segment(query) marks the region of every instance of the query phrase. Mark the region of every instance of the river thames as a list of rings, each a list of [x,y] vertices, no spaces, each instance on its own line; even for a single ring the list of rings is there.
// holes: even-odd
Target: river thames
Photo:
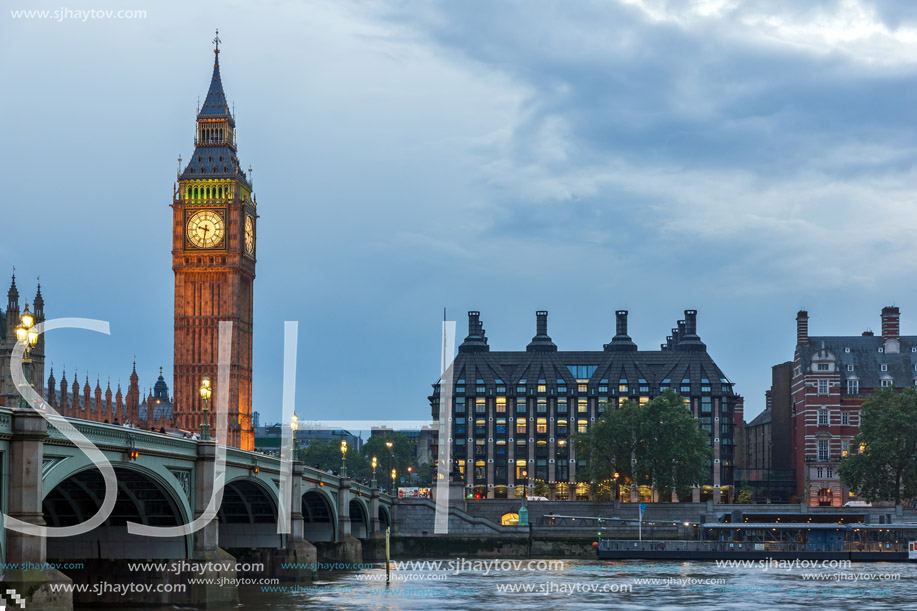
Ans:
[[[753,560],[744,566],[718,566],[716,562],[611,561],[539,559],[464,559],[451,558],[440,561],[440,565],[422,564],[438,561],[399,561],[399,568],[393,570],[391,583],[386,588],[384,564],[373,564],[368,570],[323,572],[313,584],[300,586],[283,584],[287,591],[265,592],[260,585],[240,587],[241,604],[215,608],[288,611],[307,609],[348,609],[353,608],[399,610],[442,609],[521,609],[525,610],[605,608],[635,610],[704,609],[801,609],[816,606],[834,610],[917,609],[917,563],[855,563],[847,567],[825,566],[788,566],[786,561],[775,565]]]

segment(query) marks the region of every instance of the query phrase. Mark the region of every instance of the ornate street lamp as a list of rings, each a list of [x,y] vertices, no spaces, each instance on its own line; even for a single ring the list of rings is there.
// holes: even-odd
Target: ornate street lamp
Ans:
[[[377,459],[374,455],[371,462],[373,472],[371,486],[373,489],[377,488],[376,472],[377,464],[378,464]]]
[[[22,361],[24,377],[23,386],[29,384],[31,377],[31,364],[30,355],[32,350],[37,343],[39,335],[34,328],[34,318],[29,309],[26,303],[24,311],[20,318],[20,324],[15,330],[17,340],[24,348]],[[19,407],[24,409],[29,407],[29,406],[20,388]]]
[[[393,442],[390,440],[385,442],[385,444],[389,452],[389,468],[394,471],[395,465],[394,466],[393,449]]]
[[[392,486],[391,493],[394,497],[395,491],[396,470],[392,468],[391,472]]]
[[[340,448],[342,455],[341,478],[347,478],[346,461],[346,454],[348,449],[347,442],[344,438],[341,442]]]
[[[212,395],[211,379],[206,375],[202,379],[199,391],[203,402],[202,409],[203,415],[200,427],[200,439],[206,441],[210,440],[209,425],[209,402]]]
[[[293,460],[297,459],[296,458],[296,447],[297,441],[296,437],[298,428],[298,418],[295,411],[291,418],[290,424],[290,428],[292,432],[292,438]]]

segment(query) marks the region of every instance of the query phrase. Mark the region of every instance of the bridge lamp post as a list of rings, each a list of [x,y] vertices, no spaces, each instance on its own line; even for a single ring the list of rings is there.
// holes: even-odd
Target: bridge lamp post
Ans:
[[[297,441],[296,436],[298,428],[298,418],[294,411],[294,413],[291,418],[290,424],[290,428],[292,432],[292,442],[293,460],[297,459],[296,458],[296,447]]]
[[[389,452],[389,467],[394,473],[395,464],[394,466],[393,447],[393,442],[390,440],[385,442],[385,444]]]
[[[342,439],[341,443],[340,448],[342,455],[341,478],[347,478],[346,461],[346,455],[348,448],[346,439]]]
[[[376,470],[378,462],[377,463],[377,458],[373,455],[371,463],[373,472],[371,486],[373,489],[377,488]]]
[[[210,379],[207,375],[202,378],[201,386],[199,390],[203,403],[202,409],[203,415],[200,427],[200,439],[206,441],[210,440],[209,427],[209,401],[212,395],[212,388]]]
[[[24,311],[20,318],[20,324],[15,330],[17,341],[24,346],[23,359],[22,358],[24,378],[23,386],[29,384],[31,377],[31,362],[30,355],[32,350],[37,343],[39,337],[37,332],[34,328],[34,318],[29,309],[26,303]],[[19,408],[25,409],[29,407],[28,403],[25,399],[21,388],[18,403]]]
[[[614,472],[615,491],[615,495],[614,500],[618,500],[620,495],[619,488],[619,479],[620,475],[618,471]]]
[[[395,490],[396,470],[397,469],[392,469],[391,472],[392,485],[392,489],[391,491],[393,496],[394,496]]]

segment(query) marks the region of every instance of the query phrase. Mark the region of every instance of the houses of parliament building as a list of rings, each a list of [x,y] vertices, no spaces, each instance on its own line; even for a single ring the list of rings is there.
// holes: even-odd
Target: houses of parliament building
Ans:
[[[113,391],[108,377],[104,391],[98,374],[92,388],[90,372],[72,369],[70,381],[63,367],[59,383],[52,368],[45,382],[46,346],[42,336],[32,353],[31,384],[47,404],[63,415],[114,424],[128,422],[139,427],[156,430],[172,427],[188,431],[197,430],[206,413],[215,437],[230,446],[248,450],[255,448],[252,418],[252,365],[253,291],[256,257],[257,204],[251,184],[237,157],[235,122],[223,88],[220,70],[220,36],[216,36],[212,73],[207,95],[197,112],[193,153],[177,178],[171,203],[172,265],[174,276],[174,327],[173,398],[160,369],[159,379],[143,394],[135,364],[124,392],[119,383]],[[4,405],[15,406],[20,396],[10,377],[10,362],[21,311],[20,299],[14,275],[5,312],[0,309],[0,398]],[[212,380],[214,400],[221,395],[217,373],[219,324],[226,321],[232,323],[228,384],[229,429],[218,432],[213,406],[205,406],[198,390],[205,375]],[[30,310],[38,323],[45,319],[44,304],[39,287]]]

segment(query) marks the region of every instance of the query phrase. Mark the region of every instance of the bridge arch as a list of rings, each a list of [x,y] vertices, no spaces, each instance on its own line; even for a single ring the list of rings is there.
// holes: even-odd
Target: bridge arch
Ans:
[[[86,533],[71,537],[47,539],[47,557],[52,560],[81,559],[185,559],[191,557],[193,536],[161,537],[146,537],[127,533],[127,521],[153,526],[177,526],[191,521],[187,501],[182,491],[156,471],[134,463],[113,462],[118,491],[115,507],[108,519],[100,526]],[[99,509],[103,500],[105,487],[101,472],[92,464],[57,478],[56,486],[45,486],[42,507],[44,520],[48,526],[55,527],[76,525],[92,517]]]
[[[337,520],[336,501],[333,495],[322,487],[314,487],[306,490],[302,497],[302,509],[304,533],[304,538],[310,542],[323,541],[335,541],[337,537]]]
[[[386,528],[391,526],[391,521],[390,512],[388,508],[384,505],[380,503],[378,509],[378,517],[380,530],[383,534]]]
[[[278,514],[278,499],[276,490],[257,477],[243,476],[231,480],[224,485],[222,504],[218,512],[220,547],[225,549],[234,548],[279,548],[284,546],[284,537],[277,532]]]
[[[351,534],[357,538],[367,538],[369,531],[369,509],[363,497],[353,497],[349,503],[349,512],[351,523]]]

